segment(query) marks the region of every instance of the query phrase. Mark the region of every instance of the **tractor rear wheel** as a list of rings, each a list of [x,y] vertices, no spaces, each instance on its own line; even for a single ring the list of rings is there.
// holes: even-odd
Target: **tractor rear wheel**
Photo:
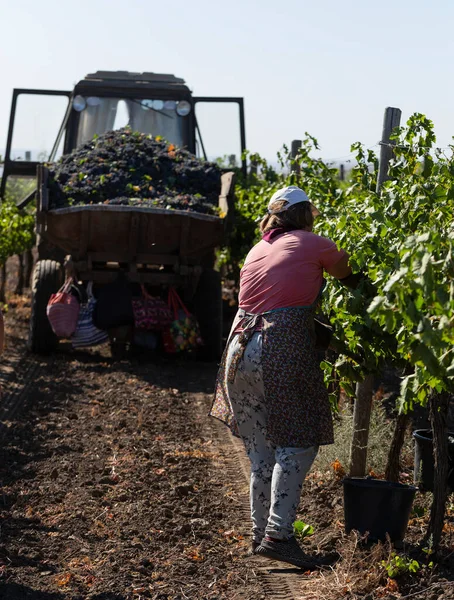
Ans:
[[[43,354],[51,352],[57,347],[58,339],[51,328],[46,311],[48,302],[51,295],[59,290],[63,283],[64,278],[62,265],[56,261],[50,260],[39,260],[36,264],[33,275],[32,292],[32,301],[28,345],[29,349],[34,353]]]

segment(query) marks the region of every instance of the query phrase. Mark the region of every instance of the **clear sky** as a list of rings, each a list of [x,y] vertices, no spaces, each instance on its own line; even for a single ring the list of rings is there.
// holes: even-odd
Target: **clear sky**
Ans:
[[[4,154],[12,88],[17,87],[69,89],[88,72],[100,70],[154,71],[182,76],[196,95],[243,96],[245,100],[247,147],[271,159],[282,145],[309,132],[319,140],[324,159],[338,158],[349,154],[351,142],[360,141],[371,147],[380,139],[384,107],[391,106],[402,108],[404,120],[413,112],[423,112],[435,122],[438,146],[447,146],[454,134],[454,34],[454,2],[450,0],[382,0],[378,3],[367,0],[272,0],[230,0],[226,2],[211,0],[38,0],[0,0],[1,35],[0,40],[1,89],[0,98],[0,153]],[[230,135],[223,119],[210,116],[207,121],[211,138],[216,137],[220,153],[223,141]],[[48,123],[52,131],[60,117],[43,109],[41,126]]]

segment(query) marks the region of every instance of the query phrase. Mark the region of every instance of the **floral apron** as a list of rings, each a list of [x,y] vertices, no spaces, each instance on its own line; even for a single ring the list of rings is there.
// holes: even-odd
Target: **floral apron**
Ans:
[[[330,444],[334,442],[332,419],[327,390],[319,364],[315,343],[314,318],[318,304],[318,299],[313,305],[302,307],[292,307],[279,309],[260,314],[249,314],[240,308],[235,318],[227,346],[218,373],[214,401],[209,414],[227,424],[234,434],[238,435],[235,419],[228,393],[227,382],[233,382],[245,349],[257,328],[261,326],[262,332],[262,358],[263,380],[267,413],[266,437],[274,446],[302,448]],[[228,347],[234,336],[239,336],[239,350],[228,358]],[[240,323],[242,328],[241,333],[235,333]]]

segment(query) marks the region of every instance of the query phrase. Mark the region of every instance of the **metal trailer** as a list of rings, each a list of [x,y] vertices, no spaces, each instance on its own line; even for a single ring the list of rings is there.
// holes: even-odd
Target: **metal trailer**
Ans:
[[[65,278],[65,270],[78,281],[102,285],[113,281],[123,272],[130,282],[149,285],[155,288],[179,287],[198,319],[204,344],[203,353],[207,359],[218,360],[222,350],[222,295],[220,275],[214,268],[214,250],[224,242],[226,220],[220,217],[183,211],[108,205],[81,205],[56,209],[48,209],[52,203],[48,183],[48,169],[41,165],[38,170],[37,209],[36,215],[38,243],[42,253],[34,269],[32,292],[32,307],[29,338],[30,350],[39,353],[50,352],[56,348],[58,341],[49,324],[46,309],[50,296],[60,288]],[[222,212],[227,214],[233,201],[234,185],[234,172],[223,174],[219,202]],[[113,351],[120,350],[131,336],[129,328],[109,331]]]

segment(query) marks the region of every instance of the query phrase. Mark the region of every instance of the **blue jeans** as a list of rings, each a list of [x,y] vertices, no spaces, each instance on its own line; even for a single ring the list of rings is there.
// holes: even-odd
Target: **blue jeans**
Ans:
[[[259,543],[266,534],[275,539],[284,540],[291,536],[304,480],[318,453],[318,446],[303,448],[275,447],[266,438],[267,411],[265,401],[261,356],[262,350],[262,333],[256,332],[245,349],[244,356],[239,364],[235,380],[227,383],[229,400],[248,456],[251,463],[250,496],[253,539]],[[226,367],[227,373],[233,352],[239,347],[235,336],[229,344]]]

